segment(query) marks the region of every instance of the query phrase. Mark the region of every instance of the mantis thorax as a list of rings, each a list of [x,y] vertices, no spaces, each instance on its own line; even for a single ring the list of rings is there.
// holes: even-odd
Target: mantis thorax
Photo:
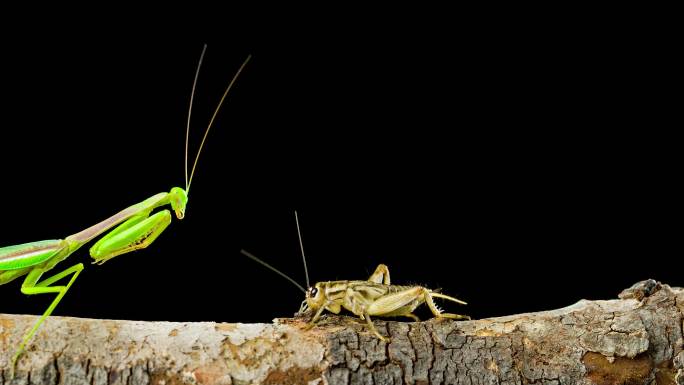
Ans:
[[[183,219],[185,214],[186,204],[187,206],[188,197],[186,192],[183,188],[177,187],[173,187],[169,193],[169,198],[171,206],[174,211],[177,218],[179,219]]]

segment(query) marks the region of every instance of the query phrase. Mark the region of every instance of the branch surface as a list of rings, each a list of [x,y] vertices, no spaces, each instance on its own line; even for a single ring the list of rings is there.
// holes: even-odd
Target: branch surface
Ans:
[[[33,385],[90,384],[94,385],[267,384],[279,385],[350,384],[394,385],[399,384],[499,384],[611,385],[626,384],[684,385],[684,290],[648,280],[625,289],[616,300],[582,301],[562,309],[471,321],[432,320],[416,323],[375,321],[380,332],[391,337],[389,345],[380,341],[367,331],[363,323],[349,317],[327,316],[312,330],[304,331],[305,319],[277,319],[271,324],[254,324],[147,322],[50,317],[43,325],[18,364],[16,377],[10,381],[8,363],[23,334],[37,321],[35,316],[0,314],[0,385]]]

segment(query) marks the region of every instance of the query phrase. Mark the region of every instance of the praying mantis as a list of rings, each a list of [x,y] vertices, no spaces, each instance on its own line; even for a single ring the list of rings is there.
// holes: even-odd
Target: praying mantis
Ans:
[[[251,54],[246,58],[233,77],[222,96],[205,130],[188,179],[188,143],[194,94],[201,66],[207,46],[204,45],[195,74],[190,100],[186,130],[185,153],[185,188],[173,187],[170,191],[156,194],[139,203],[133,205],[86,229],[62,239],[47,240],[0,247],[0,286],[25,276],[20,291],[25,295],[56,294],[55,298],[29,331],[24,335],[12,358],[10,369],[13,373],[18,359],[45,319],[49,317],[84,268],[83,263],[77,263],[50,277],[40,280],[42,276],[83,246],[102,234],[108,232],[89,249],[94,264],[101,264],[117,256],[147,247],[156,240],[171,222],[172,216],[168,208],[152,213],[155,209],[169,205],[179,220],[184,218],[193,176],[206,138],[225,99],[238,77],[251,58]],[[55,285],[58,281],[70,277],[66,285]]]

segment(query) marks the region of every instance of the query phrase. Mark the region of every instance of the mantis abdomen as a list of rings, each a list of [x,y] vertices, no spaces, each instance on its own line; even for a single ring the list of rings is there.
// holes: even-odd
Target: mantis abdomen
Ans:
[[[0,284],[7,283],[2,281],[2,271],[9,270],[15,270],[33,266],[41,263],[54,257],[61,250],[66,246],[65,240],[46,240],[10,246],[0,248]]]

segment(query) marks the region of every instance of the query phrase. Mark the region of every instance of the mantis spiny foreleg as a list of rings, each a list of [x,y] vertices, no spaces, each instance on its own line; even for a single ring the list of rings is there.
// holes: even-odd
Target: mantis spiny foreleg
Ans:
[[[149,217],[149,211],[147,211],[135,216],[123,223],[96,242],[90,250],[91,256],[97,260],[93,263],[101,264],[114,257],[123,254],[147,247],[168,227],[171,222],[171,214],[169,210],[162,210]]]

